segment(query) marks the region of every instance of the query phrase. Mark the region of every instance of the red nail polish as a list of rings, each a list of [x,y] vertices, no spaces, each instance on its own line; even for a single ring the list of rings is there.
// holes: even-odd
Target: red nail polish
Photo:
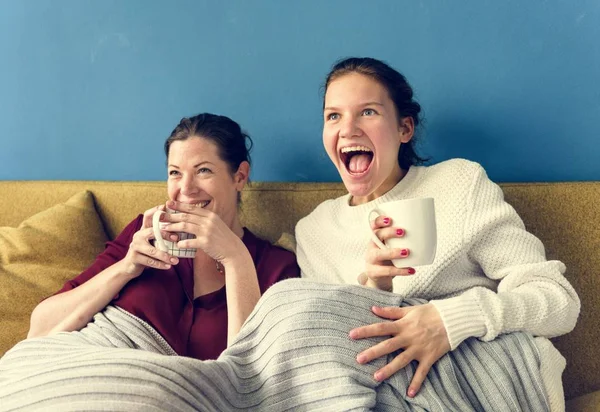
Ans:
[[[408,256],[408,250],[406,249],[402,249],[401,252],[401,256]]]
[[[402,229],[397,229],[396,234],[399,236],[403,236],[404,234],[404,230]]]
[[[415,274],[416,272],[414,268],[408,268],[408,273],[411,274]]]
[[[383,223],[386,225],[388,225],[390,223],[390,219],[386,217],[386,218],[383,219]]]

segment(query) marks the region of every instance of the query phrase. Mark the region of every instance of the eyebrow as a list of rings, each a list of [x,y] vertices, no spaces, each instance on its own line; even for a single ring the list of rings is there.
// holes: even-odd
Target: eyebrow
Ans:
[[[208,161],[204,161],[194,165],[193,168],[196,168],[205,164],[210,164],[214,166],[214,164],[212,162]],[[168,167],[172,167],[178,169],[179,169],[179,167],[173,164],[168,164]]]
[[[357,106],[361,107],[370,106],[376,105],[374,106],[379,106],[383,107],[384,105],[384,104],[379,102],[373,101],[370,102],[362,103]],[[329,106],[323,108],[323,110],[339,110],[337,107]]]

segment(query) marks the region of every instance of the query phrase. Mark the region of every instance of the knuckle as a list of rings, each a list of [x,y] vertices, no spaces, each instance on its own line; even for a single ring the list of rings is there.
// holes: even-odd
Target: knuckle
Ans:
[[[376,278],[377,276],[376,272],[367,269],[362,273],[366,279],[366,280]]]
[[[371,229],[375,231],[380,225],[378,223],[379,217],[377,217],[377,218],[370,221],[370,225]]]
[[[393,238],[395,238],[395,232],[393,228],[384,228],[386,229],[382,229],[382,236],[381,234],[382,240],[387,240]]]
[[[146,262],[148,266],[154,266],[156,265],[156,261],[153,259],[150,258],[146,260],[148,261]]]
[[[401,353],[396,357],[397,363],[398,370],[406,366],[411,360],[406,351],[405,351]]]
[[[385,268],[381,269],[378,268],[378,270],[372,272],[371,276],[370,277],[375,280],[380,280],[380,279],[388,277],[387,272],[387,271]]]
[[[369,249],[365,254],[365,259],[367,262],[372,263],[376,262],[377,250],[373,249]]]
[[[393,340],[391,339],[385,340],[387,341],[382,342],[382,348],[386,353],[390,353],[396,350],[396,346]]]

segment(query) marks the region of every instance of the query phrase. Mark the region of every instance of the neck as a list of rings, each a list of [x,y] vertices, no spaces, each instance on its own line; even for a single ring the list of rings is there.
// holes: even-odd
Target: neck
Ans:
[[[233,223],[230,227],[233,232],[240,238],[242,238],[244,233],[243,228],[240,222],[238,217],[236,216]]]
[[[372,192],[366,196],[357,197],[353,196],[350,199],[350,205],[354,206],[366,203],[374,200],[382,196],[388,192],[400,182],[408,172],[398,166],[384,181],[384,182]]]
[[[193,265],[194,271],[194,298],[208,294],[220,289],[225,285],[225,278],[219,271],[215,260],[199,249],[194,259]]]

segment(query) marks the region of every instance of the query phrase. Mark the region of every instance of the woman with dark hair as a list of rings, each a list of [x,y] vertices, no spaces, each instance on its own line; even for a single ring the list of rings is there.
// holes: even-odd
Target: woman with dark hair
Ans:
[[[114,241],[108,243],[105,250],[87,270],[67,283],[53,296],[40,303],[33,311],[28,338],[79,330],[87,325],[95,315],[110,304],[125,310],[145,321],[159,333],[178,354],[201,359],[216,359],[234,337],[264,291],[279,280],[300,275],[294,254],[257,237],[241,225],[238,213],[239,196],[249,178],[251,141],[236,122],[227,117],[204,113],[180,121],[164,144],[168,170],[167,189],[169,201],[146,211],[131,222]],[[192,234],[195,238],[180,241],[178,247],[198,249],[192,259],[174,257],[152,244],[154,237],[152,218],[157,210],[165,210],[165,206],[180,213],[162,214],[163,223],[171,224],[163,233],[174,237],[174,231]]]
[[[387,321],[353,329],[349,336],[354,339],[385,337],[383,341],[357,355],[357,361],[362,364],[393,353],[392,360],[373,375],[378,382],[384,380],[414,361],[419,362],[407,392],[410,397],[416,396],[433,363],[471,336],[488,342],[508,332],[522,331],[534,335],[541,359],[541,374],[553,409],[560,410],[563,400],[561,376],[566,362],[547,338],[567,333],[574,328],[580,309],[579,297],[564,276],[565,265],[558,261],[547,261],[542,243],[526,230],[515,210],[504,201],[501,189],[489,179],[481,166],[468,160],[454,159],[431,166],[421,166],[423,159],[415,152],[415,132],[420,122],[420,105],[414,100],[412,89],[404,76],[383,62],[372,58],[347,58],[336,63],[325,80],[323,143],[349,194],[335,200],[325,201],[296,226],[297,254],[303,278],[331,283],[359,283],[396,293],[404,297],[426,299],[423,304],[410,307],[374,307],[373,312]],[[438,231],[437,253],[433,264],[416,268],[396,268],[390,260],[405,258],[411,254],[409,249],[379,249],[364,229],[365,220],[369,210],[382,203],[417,197],[434,197]],[[381,241],[407,235],[404,228],[395,226],[390,216],[379,216],[371,226]]]

